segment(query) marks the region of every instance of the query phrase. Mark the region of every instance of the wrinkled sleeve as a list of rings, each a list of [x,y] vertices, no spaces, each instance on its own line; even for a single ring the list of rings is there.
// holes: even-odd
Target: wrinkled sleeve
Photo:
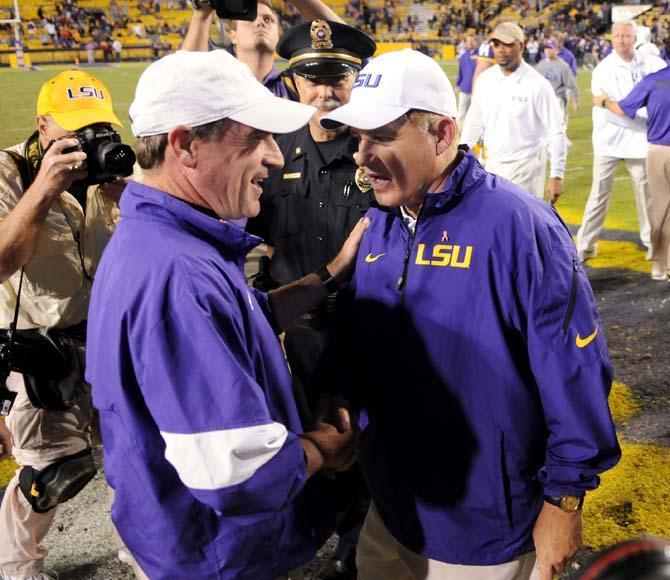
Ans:
[[[651,83],[648,76],[646,77],[633,88],[631,92],[618,102],[619,106],[628,117],[634,119],[639,109],[647,106],[650,90],[653,85],[653,80]]]
[[[199,501],[225,515],[245,515],[276,511],[292,500],[306,482],[304,453],[297,436],[272,419],[263,390],[255,380],[254,364],[249,355],[248,344],[255,339],[247,334],[240,312],[239,299],[225,283],[203,281],[202,276],[193,294],[185,293],[167,309],[169,313],[150,333],[143,350],[143,373],[141,386],[145,402],[165,441],[165,455],[184,484]],[[249,293],[244,299],[254,300]]]
[[[563,178],[564,174],[567,157],[567,141],[566,130],[562,112],[550,84],[547,81],[542,84],[542,88],[538,95],[539,100],[537,109],[537,113],[542,121],[546,124],[547,128],[548,150],[550,162],[550,177]]]
[[[528,351],[545,418],[548,435],[545,463],[539,474],[546,495],[581,494],[598,486],[600,473],[614,467],[620,458],[620,451],[607,401],[611,386],[612,370],[602,324],[590,284],[578,260],[574,246],[567,231],[560,232],[561,224],[550,235],[554,240],[541,240],[536,251],[529,254],[527,270],[531,272],[528,287]]]
[[[22,193],[22,184],[20,174],[15,162],[9,154],[4,152],[0,152],[0,220],[4,219],[16,206]]]
[[[465,144],[472,148],[480,139],[483,135],[484,129],[484,120],[481,99],[485,90],[482,86],[482,80],[480,76],[477,83],[473,88],[473,94],[471,104],[466,115],[463,130],[461,136],[460,143]]]

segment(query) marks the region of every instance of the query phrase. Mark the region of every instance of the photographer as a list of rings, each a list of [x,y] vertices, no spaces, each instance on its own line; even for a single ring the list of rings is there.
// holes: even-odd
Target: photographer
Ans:
[[[279,15],[274,9],[270,0],[259,0],[256,19],[252,21],[236,20],[231,21],[230,35],[236,58],[248,65],[256,79],[277,96],[294,100],[299,100],[290,75],[286,73],[279,73],[274,66],[275,53],[281,30]],[[215,0],[191,0],[194,11],[188,31],[181,48],[188,51],[207,51],[209,44],[209,36],[215,4]],[[320,18],[343,23],[340,17],[321,0],[292,0],[291,4],[297,9],[305,19],[315,19]]]
[[[49,578],[42,571],[47,550],[39,545],[52,525],[56,505],[76,495],[95,474],[87,427],[90,417],[90,393],[83,377],[85,325],[93,276],[105,245],[113,232],[118,202],[125,182],[118,180],[95,187],[87,184],[112,179],[107,163],[120,162],[128,175],[135,158],[131,149],[121,144],[111,125],[122,125],[114,113],[108,89],[98,80],[85,72],[70,70],[61,73],[42,85],[37,104],[36,130],[26,141],[0,153],[0,342],[4,355],[0,387],[6,423],[0,422],[0,457],[13,453],[20,468],[8,485],[0,509],[0,578]]]

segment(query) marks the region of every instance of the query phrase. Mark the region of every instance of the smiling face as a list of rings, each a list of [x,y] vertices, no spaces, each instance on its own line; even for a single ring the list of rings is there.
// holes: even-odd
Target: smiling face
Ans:
[[[356,162],[370,179],[376,201],[382,206],[391,207],[404,206],[413,211],[418,211],[427,192],[436,190],[443,182],[444,160],[440,158],[441,149],[438,145],[438,137],[432,129],[424,130],[404,115],[398,119],[377,129],[368,131],[352,129],[352,133],[359,137],[359,148],[356,157]],[[456,136],[454,127],[452,137]]]
[[[262,180],[266,178],[270,169],[278,168],[283,165],[283,157],[271,134],[230,120],[224,134],[218,139],[198,142],[197,165],[192,177],[192,184],[209,207],[223,219],[236,219],[256,216],[260,210],[260,197],[262,193]]]

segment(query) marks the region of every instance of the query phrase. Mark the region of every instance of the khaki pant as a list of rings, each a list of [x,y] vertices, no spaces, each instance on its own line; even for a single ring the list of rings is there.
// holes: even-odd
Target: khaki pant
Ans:
[[[485,165],[486,171],[493,173],[507,179],[530,193],[534,196],[540,199],[544,199],[546,177],[547,159],[547,154],[545,149],[538,151],[537,155],[533,157],[509,162],[498,162],[493,158],[488,158]]]
[[[5,422],[13,437],[13,453],[19,466],[29,465],[39,470],[61,458],[82,451],[91,445],[86,431],[91,411],[90,398],[83,400],[76,406],[66,411],[48,411],[34,408],[28,399],[22,376],[12,372],[7,381],[8,388],[18,393],[14,406]],[[35,575],[42,571],[47,550],[40,545],[53,522],[57,508],[45,513],[34,512],[18,486],[19,476],[18,470],[7,486],[0,508],[0,571],[18,577]]]
[[[424,557],[409,550],[399,543],[386,529],[374,505],[372,505],[364,522],[358,543],[357,556],[358,580],[539,580],[539,571],[534,569],[535,553],[527,554],[511,562],[492,566],[470,566],[449,564]]]
[[[459,131],[462,131],[468,110],[469,110],[471,104],[472,98],[471,94],[465,93],[461,91],[458,96],[458,107],[457,116],[456,120]]]
[[[605,157],[595,155],[593,161],[593,174],[592,187],[586,205],[582,222],[576,237],[576,244],[581,259],[595,257],[597,240],[603,228],[610,203],[616,169],[619,162],[619,158]],[[649,213],[650,194],[644,159],[625,159],[626,166],[632,181],[635,197],[641,242],[648,248],[651,248]]]
[[[652,259],[657,261],[666,268],[670,269],[670,146],[650,144],[648,156],[646,162],[646,167],[649,184],[650,198],[649,210],[650,234],[653,251]]]

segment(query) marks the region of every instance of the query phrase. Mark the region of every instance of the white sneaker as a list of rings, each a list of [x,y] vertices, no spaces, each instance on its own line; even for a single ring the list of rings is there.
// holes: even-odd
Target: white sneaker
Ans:
[[[593,249],[589,249],[584,251],[580,250],[578,250],[578,257],[580,261],[580,262],[584,263],[588,260],[596,257],[597,255],[597,251],[594,247]]]
[[[668,280],[668,269],[662,265],[657,261],[652,261],[651,278],[658,281],[664,281]]]

